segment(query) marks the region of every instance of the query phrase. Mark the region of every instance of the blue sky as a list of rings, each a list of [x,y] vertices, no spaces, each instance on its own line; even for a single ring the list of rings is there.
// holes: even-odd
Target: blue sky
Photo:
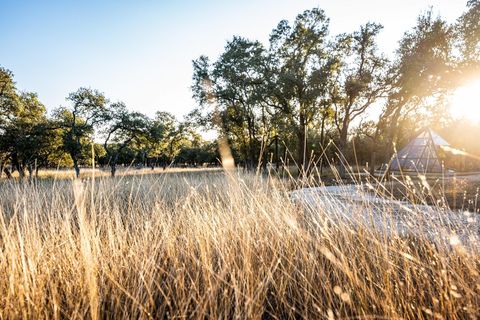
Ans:
[[[397,42],[405,31],[414,25],[418,14],[432,6],[435,12],[453,22],[465,9],[466,0],[362,0],[334,0],[312,1],[308,0],[176,1],[68,1],[13,1],[0,0],[0,65],[14,71],[18,89],[37,92],[50,111],[65,102],[66,95],[82,86],[92,87],[104,92],[111,101],[123,101],[132,109],[151,115],[158,110],[169,111],[180,117],[184,115],[195,106],[190,90],[192,70],[191,61],[203,53],[214,58],[220,54],[227,40],[237,35],[259,40],[266,43],[270,32],[281,19],[293,20],[298,13],[314,7],[322,7],[331,18],[331,34],[354,31],[361,24],[371,21],[382,23],[385,27],[380,38],[380,47],[388,53],[392,53]]]

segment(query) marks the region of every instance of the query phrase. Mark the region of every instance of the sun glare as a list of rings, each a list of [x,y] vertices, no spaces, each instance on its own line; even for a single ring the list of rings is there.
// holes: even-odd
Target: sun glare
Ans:
[[[457,89],[452,98],[450,112],[454,118],[463,118],[468,119],[474,122],[480,122],[480,79],[477,80]]]

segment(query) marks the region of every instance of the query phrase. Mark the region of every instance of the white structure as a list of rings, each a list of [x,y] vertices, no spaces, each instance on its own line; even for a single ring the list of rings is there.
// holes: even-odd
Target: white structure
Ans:
[[[395,171],[410,171],[424,173],[438,173],[442,172],[442,166],[441,159],[439,156],[439,151],[441,147],[449,146],[448,142],[431,129],[428,128],[423,131],[394,156],[393,160],[390,166],[390,170]]]

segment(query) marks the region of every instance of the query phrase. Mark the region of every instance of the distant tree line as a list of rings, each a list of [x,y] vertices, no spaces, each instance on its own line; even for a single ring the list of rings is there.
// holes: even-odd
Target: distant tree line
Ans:
[[[293,22],[282,21],[272,30],[268,47],[257,41],[238,36],[227,42],[224,51],[215,62],[204,55],[193,61],[193,95],[200,106],[189,115],[204,127],[217,129],[227,140],[247,167],[253,167],[271,161],[291,160],[306,173],[311,162],[321,165],[333,160],[339,166],[341,174],[345,174],[345,163],[360,162],[382,163],[392,156],[395,147],[403,144],[419,129],[427,125],[446,133],[463,124],[451,118],[446,110],[446,98],[457,88],[471,78],[480,76],[480,0],[469,0],[464,14],[453,24],[433,15],[432,9],[419,16],[416,25],[405,33],[399,42],[393,58],[389,59],[378,49],[378,37],[383,27],[376,23],[367,23],[351,33],[329,36],[329,20],[322,9],[308,10],[298,15]],[[380,111],[378,120],[368,116],[376,108]]]
[[[154,167],[159,166],[165,167],[173,163],[178,163],[196,166],[208,163],[216,163],[218,158],[216,145],[205,141],[186,124],[178,121],[171,113],[158,111],[153,119],[141,113],[128,110],[124,103],[110,103],[104,95],[97,90],[81,88],[67,96],[68,106],[56,108],[49,117],[46,109],[35,93],[17,91],[11,71],[0,67],[0,170],[10,178],[13,170],[18,172],[21,179],[28,173],[30,177],[40,168],[73,167],[78,178],[82,165],[92,165],[92,157],[97,164],[110,167],[111,175],[115,175],[118,165],[126,166],[137,165]]]

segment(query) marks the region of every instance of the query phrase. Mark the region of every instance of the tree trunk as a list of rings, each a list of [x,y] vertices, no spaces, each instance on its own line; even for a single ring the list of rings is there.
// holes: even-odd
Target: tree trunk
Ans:
[[[7,179],[12,179],[12,175],[10,171],[6,166],[3,170],[3,171],[7,177]]]
[[[23,167],[21,165],[19,161],[18,156],[16,152],[15,151],[12,155],[12,163],[14,170],[17,170],[19,174],[20,179],[23,179],[25,174],[24,173]]]
[[[306,125],[305,125],[303,116],[300,116],[300,125],[297,132],[298,144],[298,148],[297,152],[299,169],[300,176],[304,176],[305,172],[306,164],[307,147],[306,142]]]
[[[320,176],[322,176],[323,172],[323,161],[325,153],[325,137],[324,139],[325,133],[325,114],[322,118],[321,126],[320,143],[321,148],[320,153]]]
[[[27,166],[27,168],[29,175],[29,183],[32,183],[33,179],[33,167],[30,161]]]
[[[347,151],[348,137],[348,124],[344,124],[340,133],[339,150],[340,151],[339,158],[339,173],[341,178],[343,179],[347,177],[346,163],[347,159],[346,159],[345,155]]]
[[[249,161],[250,165],[249,166],[251,170],[253,170],[257,167],[258,163],[255,145],[255,135],[254,124],[252,120],[248,118],[249,144],[249,149],[250,157]]]
[[[370,175],[373,176],[375,175],[376,159],[376,151],[372,151],[371,155],[370,170]]]
[[[275,164],[277,172],[278,172],[279,168],[280,161],[279,159],[278,140],[278,134],[275,138]]]
[[[398,134],[398,122],[401,115],[402,105],[398,107],[394,113],[390,122],[389,127],[385,152],[385,158],[387,162],[393,154],[395,150],[394,149],[394,144],[397,138]]]
[[[80,169],[78,164],[78,160],[76,158],[76,157],[73,159],[74,165],[75,174],[76,178],[79,178],[80,174]]]
[[[111,169],[111,176],[114,177],[115,177],[116,171],[116,165],[115,163],[111,163],[110,165]]]

